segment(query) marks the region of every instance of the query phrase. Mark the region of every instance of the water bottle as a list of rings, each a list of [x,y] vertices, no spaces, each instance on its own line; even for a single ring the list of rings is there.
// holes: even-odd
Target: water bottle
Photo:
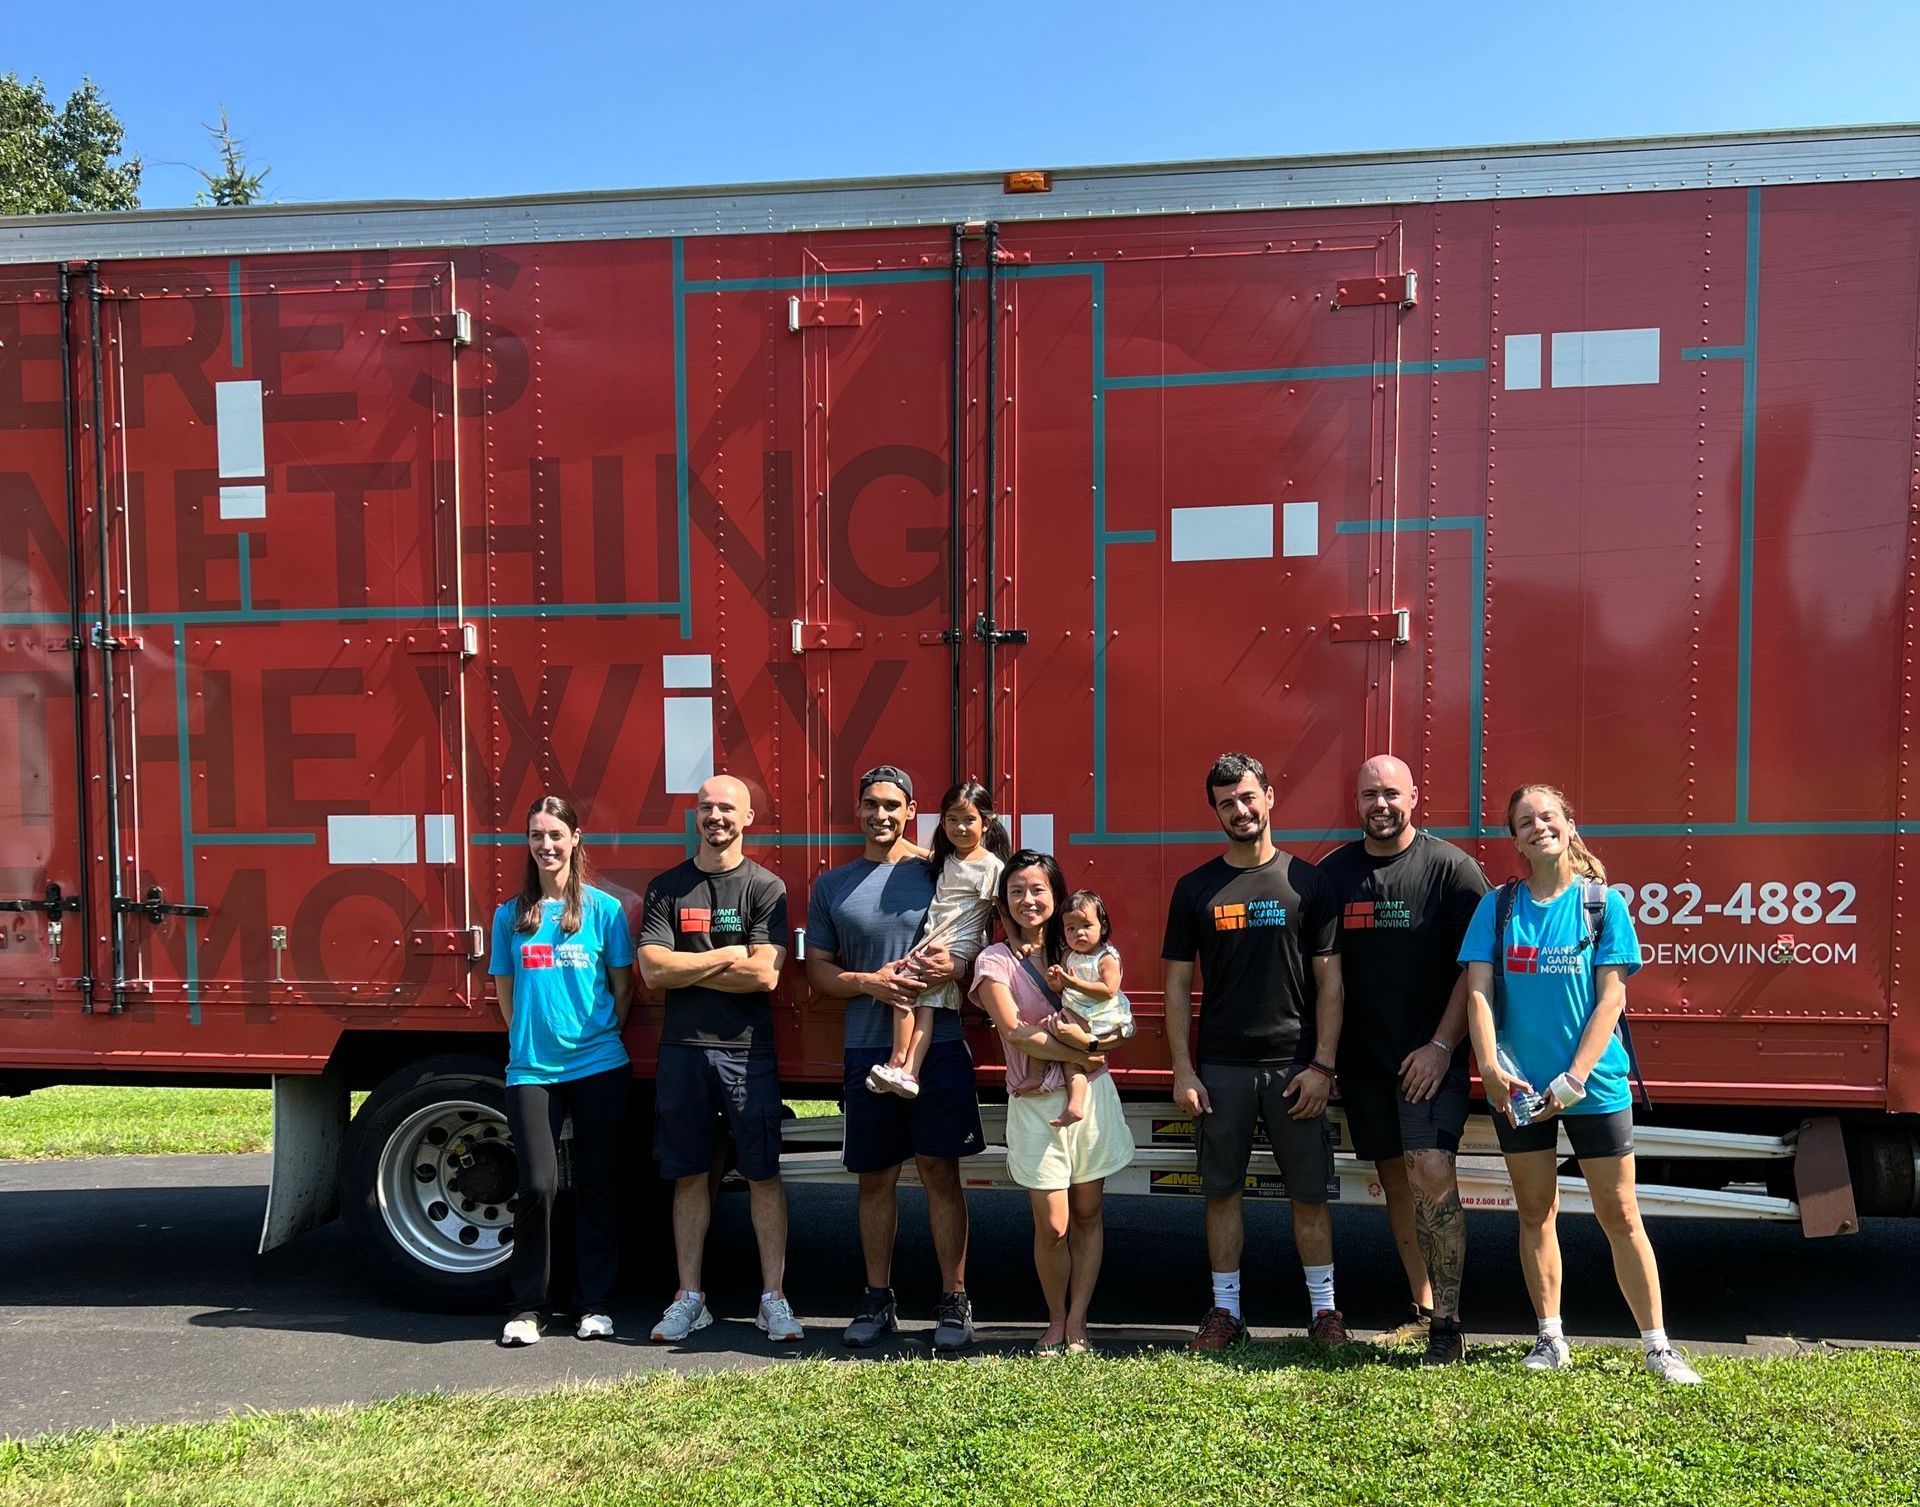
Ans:
[[[1546,1107],[1546,1096],[1541,1092],[1516,1089],[1510,1094],[1511,1116],[1516,1126],[1525,1127]],[[1510,1079],[1526,1080],[1516,1061],[1504,1045],[1498,1045],[1495,1058],[1501,1071]]]

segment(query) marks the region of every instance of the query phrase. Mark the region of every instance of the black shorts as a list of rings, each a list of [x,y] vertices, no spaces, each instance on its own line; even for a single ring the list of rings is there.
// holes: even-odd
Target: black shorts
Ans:
[[[723,1123],[735,1146],[737,1170],[750,1181],[761,1181],[779,1176],[783,1112],[777,1065],[772,1052],[662,1043],[656,1071],[656,1119],[654,1151],[662,1178],[676,1179],[706,1174],[712,1169],[718,1121]]]
[[[1197,1120],[1196,1141],[1203,1193],[1209,1198],[1221,1198],[1244,1189],[1257,1121],[1263,1124],[1289,1199],[1301,1203],[1326,1203],[1336,1191],[1331,1128],[1325,1113],[1307,1121],[1294,1120],[1289,1113],[1296,1102],[1283,1092],[1305,1066],[1299,1065],[1201,1063],[1197,1072],[1213,1108]]]
[[[1355,1156],[1373,1162],[1398,1160],[1404,1153],[1435,1149],[1457,1153],[1469,1110],[1469,1090],[1466,1053],[1458,1052],[1435,1097],[1416,1104],[1405,1099],[1398,1077],[1342,1071],[1338,1090]]]
[[[1521,1127],[1512,1126],[1506,1115],[1495,1113],[1492,1117],[1503,1153],[1510,1154],[1556,1150],[1558,1143],[1558,1128],[1564,1124],[1575,1157],[1581,1160],[1596,1160],[1622,1157],[1634,1151],[1632,1109],[1628,1108],[1609,1113],[1562,1114]]]
[[[899,1166],[911,1156],[947,1159],[978,1154],[985,1146],[970,1050],[963,1039],[931,1043],[918,1077],[921,1092],[911,1101],[889,1093],[875,1093],[867,1087],[868,1071],[891,1058],[891,1047],[846,1049],[844,1058],[843,1097],[843,1166],[855,1173],[878,1171]]]

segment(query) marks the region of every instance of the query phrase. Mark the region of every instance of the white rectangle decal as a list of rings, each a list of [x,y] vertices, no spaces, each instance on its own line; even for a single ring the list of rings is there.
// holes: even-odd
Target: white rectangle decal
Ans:
[[[1273,506],[1269,504],[1247,504],[1173,509],[1171,515],[1171,561],[1188,561],[1271,558],[1273,554]]]
[[[256,381],[226,381],[216,383],[216,420],[219,474],[223,478],[244,478],[265,476],[263,426],[262,383]]]
[[[412,864],[417,861],[416,816],[408,815],[330,815],[327,819],[328,858],[331,864],[350,865]]]
[[[455,848],[456,826],[454,815],[437,814],[424,817],[425,840],[424,845],[425,861],[430,864],[449,864],[455,862]]]
[[[922,848],[930,848],[933,834],[941,819],[941,814],[917,811],[915,820],[916,824],[915,842]]]
[[[1557,332],[1552,335],[1552,385],[1557,388],[1658,384],[1659,376],[1659,328],[1650,328]]]
[[[712,684],[712,659],[710,655],[698,654],[669,654],[662,657],[664,689],[689,689],[710,688]]]
[[[1053,814],[1031,813],[1020,816],[1018,821],[1019,847],[1050,855],[1054,852],[1055,832],[1055,820]]]
[[[224,519],[264,519],[266,515],[266,489],[263,484],[223,485],[219,488],[219,516]]]
[[[711,697],[670,697],[663,702],[664,714],[665,788],[667,793],[693,793],[713,772],[713,701]]]
[[[1505,337],[1503,370],[1505,390],[1537,390],[1541,384],[1542,339],[1538,333],[1509,335]]]
[[[1314,501],[1284,503],[1282,509],[1282,552],[1285,557],[1312,556],[1319,554],[1318,504]]]

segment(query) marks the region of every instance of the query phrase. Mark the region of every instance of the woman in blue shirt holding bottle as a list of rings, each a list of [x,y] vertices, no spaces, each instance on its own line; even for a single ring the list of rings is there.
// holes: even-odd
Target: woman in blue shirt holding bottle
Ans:
[[[1558,1133],[1563,1121],[1601,1227],[1609,1240],[1617,1280],[1641,1330],[1647,1369],[1664,1381],[1697,1385],[1701,1379],[1666,1339],[1657,1267],[1636,1198],[1628,1053],[1615,1031],[1625,1007],[1627,977],[1640,967],[1639,947],[1625,902],[1607,889],[1597,931],[1588,921],[1587,883],[1605,886],[1605,870],[1580,837],[1563,793],[1549,786],[1531,784],[1512,793],[1507,826],[1530,873],[1504,890],[1510,910],[1503,937],[1497,935],[1503,890],[1482,896],[1458,957],[1467,968],[1469,1031],[1515,1195],[1523,1272],[1540,1325],[1538,1340],[1523,1364],[1534,1370],[1558,1370],[1570,1361],[1561,1318],[1561,1259],[1555,1226],[1558,1209]],[[1501,957],[1501,1018],[1496,1028],[1493,965]]]
[[[521,893],[495,911],[490,967],[508,1033],[507,1106],[518,1166],[511,1263],[512,1313],[499,1342],[507,1347],[537,1343],[550,1316],[552,1206],[558,1183],[557,1147],[561,1126],[571,1115],[573,1184],[576,1203],[576,1335],[582,1339],[608,1337],[614,1331],[608,1311],[618,1260],[617,1149],[630,1091],[631,1067],[621,1036],[631,1002],[633,949],[623,909],[615,897],[586,883],[587,865],[576,814],[568,801],[550,794],[534,802],[527,814],[528,853]]]

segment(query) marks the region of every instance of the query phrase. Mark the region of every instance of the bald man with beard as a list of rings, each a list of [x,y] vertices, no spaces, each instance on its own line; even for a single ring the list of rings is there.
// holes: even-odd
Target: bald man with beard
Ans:
[[[804,1333],[783,1293],[788,1213],[779,1171],[783,1117],[770,1007],[790,941],[785,888],[780,879],[744,855],[745,836],[754,819],[750,791],[734,776],[717,775],[703,782],[696,793],[696,850],[691,858],[652,880],[646,892],[637,951],[638,968],[648,988],[665,993],[665,1009],[656,1077],[655,1155],[663,1177],[675,1182],[672,1216],[679,1288],[651,1336],[656,1343],[676,1343],[712,1323],[702,1284],[702,1263],[711,1210],[710,1178],[717,1150],[715,1121],[722,1118],[734,1144],[737,1168],[747,1183],[764,1284],[756,1325],[773,1340],[798,1341]]]
[[[1414,827],[1418,795],[1408,765],[1388,754],[1364,763],[1356,780],[1356,807],[1364,835],[1329,854],[1319,866],[1340,905],[1339,945],[1346,1006],[1338,1058],[1341,1099],[1356,1155],[1375,1163],[1412,1297],[1413,1315],[1390,1339],[1427,1338],[1423,1364],[1445,1364],[1465,1356],[1458,1311],[1466,1231],[1457,1182],[1456,1155],[1469,1108],[1464,973],[1454,959],[1487,882],[1478,864],[1460,849]]]

